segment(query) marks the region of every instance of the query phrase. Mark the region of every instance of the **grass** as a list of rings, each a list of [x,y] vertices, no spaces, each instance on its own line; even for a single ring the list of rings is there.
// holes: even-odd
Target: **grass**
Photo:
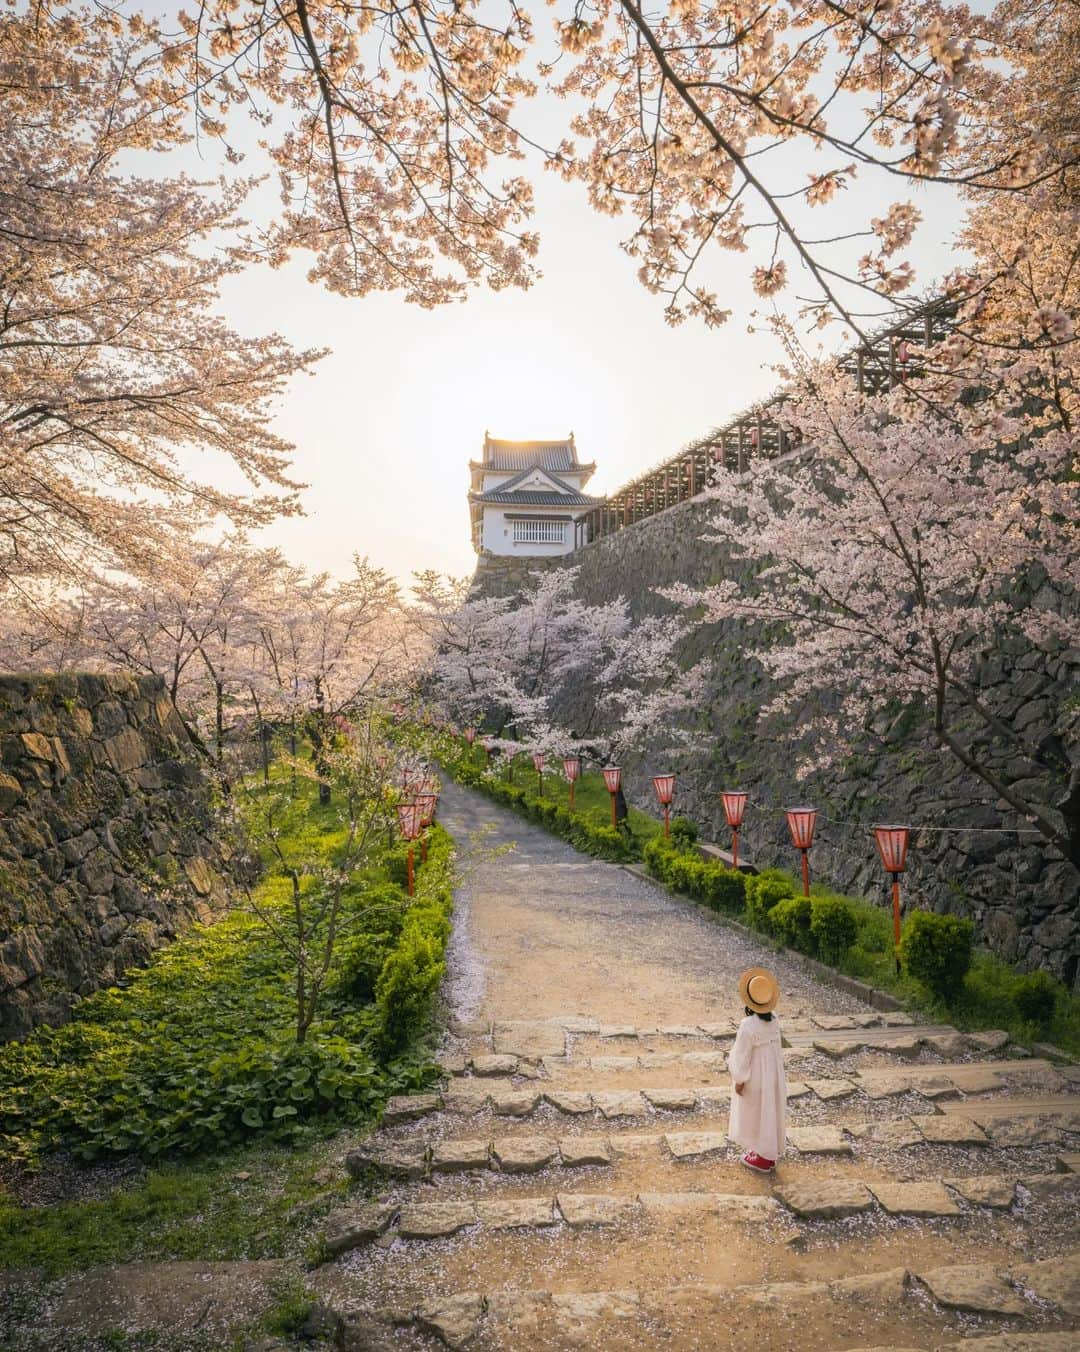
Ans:
[[[26,1208],[0,1194],[0,1268],[34,1268],[50,1279],[91,1267],[137,1260],[225,1260],[299,1257],[305,1261],[317,1258],[319,1220],[347,1192],[347,1178],[334,1161],[340,1149],[340,1135],[293,1148],[259,1142],[199,1158],[165,1161],[146,1170],[136,1181],[109,1188],[99,1197]],[[72,1168],[69,1162],[56,1160],[49,1167]]]

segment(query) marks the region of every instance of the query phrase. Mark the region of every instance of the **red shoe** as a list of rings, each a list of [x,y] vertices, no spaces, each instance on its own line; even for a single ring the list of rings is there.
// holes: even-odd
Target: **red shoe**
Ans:
[[[741,1163],[754,1171],[763,1173],[770,1172],[775,1168],[775,1161],[767,1160],[755,1152],[749,1152],[741,1158]]]

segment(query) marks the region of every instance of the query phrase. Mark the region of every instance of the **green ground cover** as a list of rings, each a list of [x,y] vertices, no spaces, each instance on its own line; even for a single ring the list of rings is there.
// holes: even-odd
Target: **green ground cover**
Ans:
[[[47,1279],[92,1267],[136,1260],[231,1260],[318,1256],[322,1218],[347,1193],[348,1179],[334,1160],[341,1148],[332,1137],[313,1136],[296,1146],[253,1139],[248,1144],[195,1157],[174,1158],[138,1169],[133,1177],[111,1184],[103,1177],[99,1196],[30,1207],[0,1197],[0,1268],[34,1268]]]
[[[334,1191],[315,1178],[332,1132],[372,1121],[390,1094],[421,1089],[436,1077],[430,1036],[434,999],[443,971],[454,880],[453,841],[441,828],[433,829],[426,863],[418,863],[416,897],[406,896],[401,847],[381,846],[347,882],[341,910],[341,932],[319,1010],[303,1044],[296,1042],[293,975],[270,928],[247,909],[235,909],[211,927],[200,927],[155,956],[123,985],[101,991],[80,1003],[70,1023],[0,1048],[0,1178],[0,1268],[34,1266],[52,1273],[130,1258],[257,1258],[295,1252],[309,1217],[332,1204]],[[345,838],[338,805],[320,806],[314,781],[302,779],[283,830],[286,841],[333,861]],[[77,1161],[102,1160],[104,1197],[26,1209],[15,1201],[35,1171],[78,1171]],[[128,1157],[146,1161],[135,1182],[110,1186],[105,1162]],[[281,877],[265,876],[255,889],[263,908],[286,907]]]

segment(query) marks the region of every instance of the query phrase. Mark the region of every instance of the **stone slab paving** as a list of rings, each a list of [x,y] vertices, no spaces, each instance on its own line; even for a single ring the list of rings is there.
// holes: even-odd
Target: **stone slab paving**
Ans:
[[[327,1248],[336,1254],[380,1240],[388,1232],[404,1240],[444,1239],[476,1224],[494,1229],[545,1229],[564,1222],[573,1228],[614,1224],[643,1217],[665,1218],[693,1216],[745,1221],[782,1216],[792,1222],[826,1222],[876,1212],[894,1216],[938,1219],[960,1217],[969,1209],[1008,1210],[1016,1200],[1018,1187],[1046,1201],[1080,1196],[1080,1178],[1074,1175],[1052,1174],[1012,1178],[996,1175],[898,1182],[827,1178],[796,1180],[778,1185],[773,1196],[700,1190],[684,1192],[592,1193],[565,1192],[512,1198],[428,1200],[400,1205],[373,1203],[342,1208],[327,1219]],[[711,1151],[701,1148],[692,1158],[707,1158]]]

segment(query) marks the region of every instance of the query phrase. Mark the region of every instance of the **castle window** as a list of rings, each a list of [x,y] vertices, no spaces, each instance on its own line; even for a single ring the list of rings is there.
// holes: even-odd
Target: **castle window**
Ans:
[[[513,543],[563,544],[565,540],[565,522],[553,520],[515,520],[513,524]]]

